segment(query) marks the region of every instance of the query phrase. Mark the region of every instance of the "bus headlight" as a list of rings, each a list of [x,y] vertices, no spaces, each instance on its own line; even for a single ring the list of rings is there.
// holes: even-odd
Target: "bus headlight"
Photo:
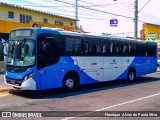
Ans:
[[[30,78],[35,74],[33,72],[28,75],[28,80]]]
[[[28,78],[28,76],[25,76],[24,79],[25,82]]]
[[[23,82],[27,80],[33,76],[35,74],[33,72],[29,74],[24,77]]]

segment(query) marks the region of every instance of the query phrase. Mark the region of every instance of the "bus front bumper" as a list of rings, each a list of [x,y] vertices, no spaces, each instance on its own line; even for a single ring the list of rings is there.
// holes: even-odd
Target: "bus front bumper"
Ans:
[[[15,88],[23,89],[30,90],[36,90],[36,83],[34,79],[30,78],[24,81],[18,81],[7,78],[4,78],[4,80],[5,84],[9,85]]]

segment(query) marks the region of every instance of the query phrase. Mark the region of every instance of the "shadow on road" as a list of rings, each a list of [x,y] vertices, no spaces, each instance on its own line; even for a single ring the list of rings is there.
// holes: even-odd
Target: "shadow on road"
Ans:
[[[128,82],[124,80],[115,81],[111,81],[107,82],[99,83],[94,84],[86,85],[79,86],[76,90],[77,91],[75,91],[68,93],[63,92],[62,89],[52,89],[40,91],[23,90],[12,90],[11,89],[10,94],[16,95],[22,97],[33,99],[44,99],[59,98],[63,98],[71,96],[79,95],[93,92],[99,91],[112,89],[117,88],[123,87],[136,85],[146,83],[157,81],[159,81],[160,79],[160,78],[154,77],[148,77],[144,76],[146,77],[142,77],[135,79],[137,80],[131,83]]]

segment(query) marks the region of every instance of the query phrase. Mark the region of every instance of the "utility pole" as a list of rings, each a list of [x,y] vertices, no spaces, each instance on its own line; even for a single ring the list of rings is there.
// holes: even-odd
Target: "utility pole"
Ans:
[[[135,21],[134,28],[134,38],[137,39],[138,25],[138,0],[135,0],[134,2],[135,8],[135,12],[134,23]]]
[[[75,26],[75,30],[78,30],[78,0],[75,0],[75,19],[76,21]]]

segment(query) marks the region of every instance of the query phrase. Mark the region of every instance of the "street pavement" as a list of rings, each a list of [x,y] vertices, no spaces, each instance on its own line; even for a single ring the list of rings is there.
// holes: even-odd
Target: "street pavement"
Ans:
[[[0,85],[3,85],[4,83],[4,73],[1,73],[0,76]]]
[[[115,81],[98,84],[96,84],[81,86],[75,91],[69,93],[65,93],[58,89],[54,89],[50,90],[35,92],[37,91],[21,90],[9,90],[9,94],[5,94],[0,96],[0,116],[2,111],[12,111],[12,113],[16,113],[14,111],[35,113],[39,111],[46,115],[53,115],[53,117],[46,117],[44,118],[29,116],[30,118],[16,114],[12,114],[13,118],[3,118],[6,119],[12,120],[16,119],[21,120],[19,119],[26,120],[30,119],[39,120],[44,120],[42,119],[48,120],[52,119],[57,120],[71,120],[69,119],[76,120],[160,120],[160,117],[129,117],[130,112],[127,117],[106,117],[108,116],[100,117],[77,117],[85,114],[77,114],[71,113],[71,117],[67,116],[64,117],[60,115],[68,115],[65,111],[83,111],[87,113],[90,112],[95,113],[95,111],[104,111],[114,113],[122,112],[126,113],[126,111],[131,112],[131,116],[134,112],[142,114],[140,113],[145,113],[146,110],[150,113],[159,114],[160,108],[160,88],[159,90],[160,82],[160,73],[153,73],[136,79],[138,80],[132,83],[123,81]],[[65,112],[61,114],[59,111]],[[56,117],[57,114],[60,117]]]

